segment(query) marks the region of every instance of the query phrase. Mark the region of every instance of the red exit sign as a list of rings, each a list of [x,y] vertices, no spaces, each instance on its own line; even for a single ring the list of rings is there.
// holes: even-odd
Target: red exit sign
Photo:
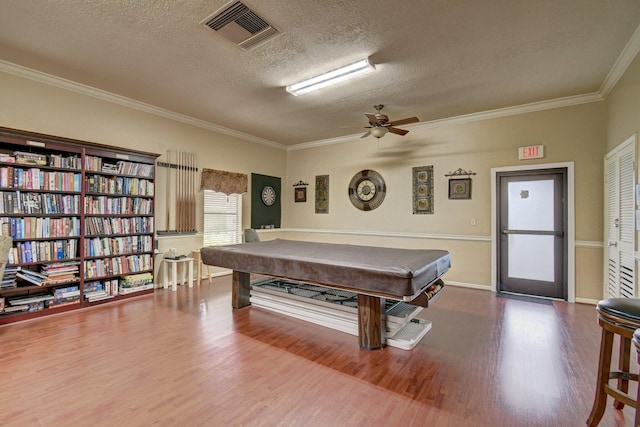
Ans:
[[[518,155],[519,159],[529,159],[544,158],[544,145],[534,145],[536,146],[519,147],[518,151]]]

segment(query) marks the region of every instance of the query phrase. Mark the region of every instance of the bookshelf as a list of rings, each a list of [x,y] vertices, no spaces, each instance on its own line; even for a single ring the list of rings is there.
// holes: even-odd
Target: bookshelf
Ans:
[[[147,294],[153,292],[153,277],[155,186],[155,160],[160,155],[76,140],[0,127],[0,222],[2,235],[12,235],[13,245],[0,289],[0,325]]]

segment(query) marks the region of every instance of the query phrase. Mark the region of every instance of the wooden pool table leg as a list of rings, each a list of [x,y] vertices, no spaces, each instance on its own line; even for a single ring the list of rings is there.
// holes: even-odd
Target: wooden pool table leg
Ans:
[[[235,271],[234,269],[232,277],[232,308],[237,309],[242,308],[250,305],[250,274],[245,272]]]
[[[384,306],[385,302],[383,298],[358,294],[358,336],[360,348],[368,350],[380,349],[384,347],[386,339],[382,316],[384,312]]]

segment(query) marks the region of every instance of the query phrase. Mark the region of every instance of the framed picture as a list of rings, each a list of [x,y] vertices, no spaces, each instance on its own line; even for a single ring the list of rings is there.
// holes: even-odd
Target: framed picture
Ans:
[[[329,175],[317,175],[315,178],[315,214],[329,214]]]
[[[433,193],[433,166],[424,166],[420,167],[413,167],[413,214],[434,214]]]
[[[472,181],[471,178],[466,178],[462,179],[449,179],[449,199],[471,199],[471,185]]]
[[[306,187],[299,187],[294,189],[294,201],[297,202],[306,202]]]

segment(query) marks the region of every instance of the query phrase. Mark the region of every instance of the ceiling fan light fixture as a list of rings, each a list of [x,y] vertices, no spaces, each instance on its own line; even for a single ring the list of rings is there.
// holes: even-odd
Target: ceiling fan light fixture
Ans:
[[[385,127],[379,126],[377,127],[373,127],[370,131],[371,134],[376,138],[381,138],[388,133],[388,129]]]
[[[368,58],[356,62],[348,65],[311,78],[292,85],[286,86],[286,90],[290,93],[296,96],[338,83],[352,78],[361,75],[371,72],[375,70],[375,66],[369,62]]]

